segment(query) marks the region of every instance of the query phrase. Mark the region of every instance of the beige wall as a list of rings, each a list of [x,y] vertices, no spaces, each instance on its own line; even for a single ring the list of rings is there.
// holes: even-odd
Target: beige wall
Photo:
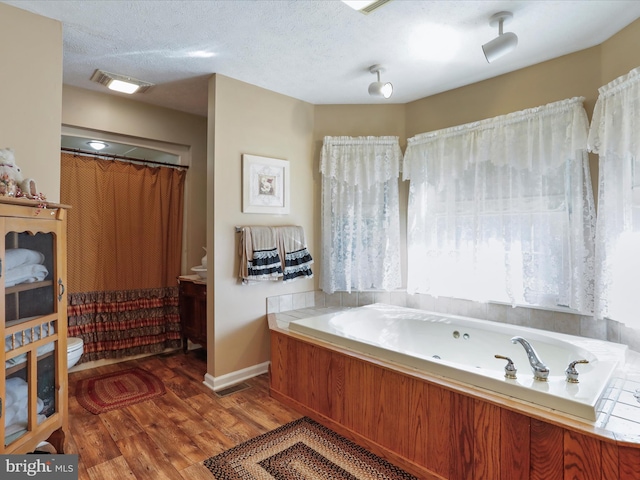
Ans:
[[[62,56],[62,26],[60,22],[36,15],[4,4],[0,4],[0,57],[2,61],[0,80],[0,148],[10,147],[15,150],[16,162],[21,168],[24,176],[34,178],[40,192],[44,193],[49,201],[60,202],[60,159],[59,155],[61,123]]]
[[[126,98],[64,85],[62,100],[63,109],[62,122],[65,127],[75,127],[95,131],[100,139],[109,139],[103,135],[122,135],[128,137],[124,142],[133,144],[148,145],[148,140],[160,142],[157,148],[162,148],[161,144],[182,146],[188,152],[189,164],[185,188],[185,237],[183,274],[191,274],[190,267],[200,265],[206,240],[207,203],[206,198],[206,138],[207,118],[155,106]],[[59,165],[59,137],[58,139],[57,161]]]
[[[600,85],[600,47],[594,47],[487,80],[412,102],[407,104],[407,138],[422,133],[493,117],[573,97],[585,96],[585,108],[590,116],[597,97],[597,89]]]
[[[640,66],[640,33],[640,18],[602,44],[602,54],[600,86],[606,84],[618,77],[627,73],[631,70]]]
[[[266,362],[269,358],[268,328],[266,321],[266,297],[282,294],[314,290],[317,279],[303,279],[286,284],[281,281],[247,286],[239,285],[236,225],[273,225],[294,224],[303,226],[308,235],[307,242],[312,255],[317,251],[313,233],[320,220],[315,215],[313,156],[313,105],[216,74],[210,83],[209,169],[213,171],[213,218],[208,221],[209,244],[215,254],[209,257],[209,271],[213,277],[213,292],[209,293],[209,319],[213,318],[213,328],[209,330],[208,374],[215,378]],[[291,193],[291,210],[289,215],[242,214],[242,179],[241,158],[244,153],[286,160],[290,161]],[[209,280],[209,292],[212,285]]]

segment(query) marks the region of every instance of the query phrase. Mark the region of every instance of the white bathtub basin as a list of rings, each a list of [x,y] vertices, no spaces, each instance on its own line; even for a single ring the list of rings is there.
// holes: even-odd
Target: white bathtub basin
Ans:
[[[292,321],[289,325],[289,330],[323,340],[395,363],[483,388],[592,421],[596,420],[598,403],[616,367],[624,364],[627,347],[623,345],[512,325],[382,304],[376,304],[325,315]],[[524,347],[511,342],[512,336],[522,336],[533,346],[550,371],[548,381],[535,380]],[[566,382],[565,370],[571,361],[585,359],[590,363],[577,365],[579,383]],[[517,369],[517,379],[507,379],[504,375],[505,361],[494,358],[496,354],[511,358]]]

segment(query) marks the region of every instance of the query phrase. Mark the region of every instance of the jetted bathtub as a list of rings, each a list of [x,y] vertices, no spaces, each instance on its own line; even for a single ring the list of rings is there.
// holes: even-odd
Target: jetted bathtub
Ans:
[[[324,315],[291,321],[288,326],[290,331],[310,336],[384,360],[486,389],[592,421],[596,420],[599,401],[617,366],[624,364],[627,347],[619,344],[489,321],[382,304],[375,304]],[[522,345],[510,342],[513,336],[523,337],[530,343],[549,370],[548,381],[535,380],[525,349]],[[571,362],[586,359],[589,363],[577,363],[578,383],[567,382],[565,371]],[[517,370],[516,379],[505,378],[506,360],[495,358],[495,354],[511,358]]]

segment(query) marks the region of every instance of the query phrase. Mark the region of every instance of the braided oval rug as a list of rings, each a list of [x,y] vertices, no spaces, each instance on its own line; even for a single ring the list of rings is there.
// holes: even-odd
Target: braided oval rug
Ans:
[[[250,440],[220,454],[205,460],[204,464],[217,480],[302,480],[320,480],[324,479],[339,480],[417,480],[415,477],[309,418],[304,417]]]
[[[79,404],[91,413],[98,414],[128,406],[166,394],[165,387],[161,380],[146,370],[137,367],[120,371],[79,380],[76,386],[76,398]]]

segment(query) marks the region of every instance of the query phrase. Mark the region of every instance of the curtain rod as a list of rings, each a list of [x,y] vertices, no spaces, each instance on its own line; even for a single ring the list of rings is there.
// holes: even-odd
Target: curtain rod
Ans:
[[[61,151],[85,155],[95,157],[104,157],[108,159],[133,161],[170,167],[188,169],[189,165],[172,164],[168,163],[136,158],[130,157],[114,154],[109,154],[96,152],[92,152],[79,149],[74,149],[66,147],[61,147]]]

